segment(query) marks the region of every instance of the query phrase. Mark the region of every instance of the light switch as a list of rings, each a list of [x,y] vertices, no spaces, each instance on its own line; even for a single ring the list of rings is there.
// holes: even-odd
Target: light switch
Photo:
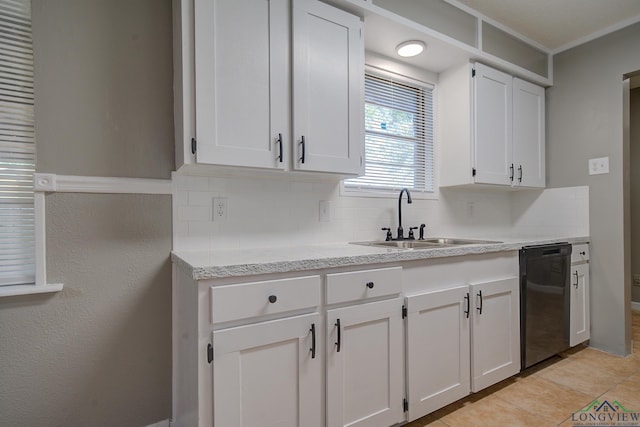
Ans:
[[[326,201],[322,200],[320,201],[319,202],[319,221],[322,222],[330,222],[331,220],[331,205],[330,201]]]
[[[601,158],[589,159],[589,175],[605,174],[609,173],[609,157],[603,157]]]

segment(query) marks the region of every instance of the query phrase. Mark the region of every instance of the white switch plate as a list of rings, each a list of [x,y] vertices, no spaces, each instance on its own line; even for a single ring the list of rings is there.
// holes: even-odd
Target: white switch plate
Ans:
[[[609,157],[603,157],[601,158],[589,159],[589,175],[605,174],[609,173]]]
[[[319,200],[319,221],[322,222],[330,222],[331,220],[331,205],[330,201],[325,201],[321,200],[320,202]]]

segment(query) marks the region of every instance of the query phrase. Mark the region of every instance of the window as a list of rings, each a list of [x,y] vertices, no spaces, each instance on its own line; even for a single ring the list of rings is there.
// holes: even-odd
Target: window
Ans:
[[[435,192],[434,171],[433,97],[431,86],[408,83],[404,80],[386,78],[367,73],[365,77],[365,176],[344,181],[345,192],[372,193],[393,192],[406,187],[414,192],[431,193]]]
[[[34,96],[33,87],[33,57],[30,4],[30,0],[0,0],[0,286],[7,285],[34,284],[35,280],[35,221],[33,179],[35,168]]]

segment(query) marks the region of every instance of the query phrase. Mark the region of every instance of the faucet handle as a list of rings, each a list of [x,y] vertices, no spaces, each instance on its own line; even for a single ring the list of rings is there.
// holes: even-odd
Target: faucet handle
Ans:
[[[386,235],[386,239],[384,240],[388,241],[392,240],[392,236],[391,229],[389,228],[384,227],[380,229],[383,231],[387,231]]]
[[[408,239],[412,239],[411,240],[415,239],[414,235],[414,231],[412,231],[419,228],[417,227],[411,227],[410,226],[409,231]]]
[[[424,230],[426,226],[425,224],[421,224],[420,226],[419,233],[419,240],[424,240]]]

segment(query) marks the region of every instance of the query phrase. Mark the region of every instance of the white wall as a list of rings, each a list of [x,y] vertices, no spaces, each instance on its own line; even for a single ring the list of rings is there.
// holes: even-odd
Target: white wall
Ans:
[[[339,183],[303,182],[269,177],[243,178],[213,178],[181,175],[174,177],[176,192],[174,199],[176,214],[174,218],[174,249],[179,250],[237,249],[247,247],[268,247],[303,244],[319,244],[380,239],[385,237],[380,227],[391,227],[395,236],[397,224],[397,198],[341,197]],[[420,200],[414,197],[413,204],[408,205],[403,197],[403,226],[407,234],[409,226],[427,225],[427,235],[468,236],[504,235],[510,231],[511,219],[509,193],[497,191],[446,190],[441,192],[440,200]],[[228,219],[224,222],[211,221],[212,197],[228,197]],[[331,222],[319,221],[319,200],[329,201],[331,205]]]
[[[304,182],[268,177],[211,177],[174,175],[174,250],[240,249],[251,247],[271,247],[384,239],[384,233],[379,228],[389,226],[395,235],[397,224],[397,198],[379,198],[345,197],[340,195],[339,183]],[[403,197],[403,226],[408,233],[408,227],[426,223],[428,236],[446,236],[496,238],[518,234],[571,237],[588,235],[588,211],[584,208],[574,213],[574,202],[583,207],[588,203],[588,193],[585,188],[563,190],[522,192],[450,189],[441,190],[439,200],[420,200],[416,198],[410,206]],[[228,216],[225,222],[212,221],[212,197],[227,197]],[[319,221],[319,200],[329,201],[331,205],[331,222]]]
[[[545,235],[554,236],[577,237],[589,235],[589,189],[586,185],[581,187],[554,188],[541,191],[523,191],[512,193],[512,231],[514,235],[529,236]]]

